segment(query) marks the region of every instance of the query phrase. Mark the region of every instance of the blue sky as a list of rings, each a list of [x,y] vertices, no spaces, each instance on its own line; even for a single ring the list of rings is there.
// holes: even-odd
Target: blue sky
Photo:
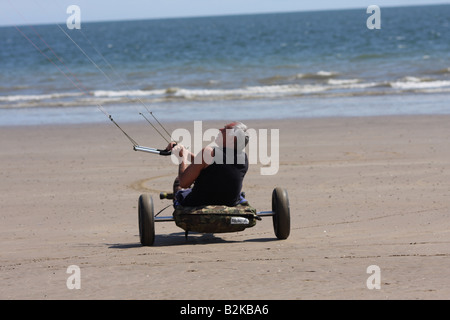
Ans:
[[[69,16],[66,12],[68,6],[74,4],[79,6],[81,10],[81,21],[131,20],[136,19],[203,16],[237,14],[325,10],[356,8],[365,8],[374,3],[381,8],[386,7],[431,4],[450,4],[450,1],[438,0],[373,0],[369,1],[361,0],[318,0],[314,1],[294,0],[0,0],[0,25],[13,25],[51,23],[64,23]]]

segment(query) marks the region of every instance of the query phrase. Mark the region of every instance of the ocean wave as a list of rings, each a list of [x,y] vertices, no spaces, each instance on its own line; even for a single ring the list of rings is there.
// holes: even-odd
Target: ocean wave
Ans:
[[[385,85],[374,82],[362,82],[358,79],[330,79],[326,84],[306,84],[302,85],[298,84],[271,85],[255,86],[249,86],[240,88],[224,89],[194,88],[188,88],[170,87],[166,89],[150,90],[146,91],[142,90],[120,91],[96,91],[95,97],[112,98],[135,98],[140,97],[174,99],[199,100],[214,100],[264,98],[272,98],[288,96],[296,96],[307,95],[336,90],[357,89],[363,89]]]
[[[5,92],[18,91],[25,90],[29,88],[29,86],[25,85],[18,85],[14,86],[11,86],[13,87],[7,86],[0,86],[0,92]]]
[[[328,84],[333,85],[346,85],[359,83],[361,81],[358,79],[328,79],[327,82]]]
[[[383,54],[371,53],[369,54],[361,54],[356,56],[352,58],[351,59],[350,61],[354,62],[366,60],[376,59],[380,59],[385,58],[387,54]]]
[[[321,70],[323,71],[319,71],[316,73],[297,74],[296,77],[298,79],[316,79],[320,80],[323,79],[327,79],[335,77],[339,75],[339,73],[331,71],[325,71]]]
[[[98,97],[139,97],[144,96],[161,95],[165,94],[167,90],[121,90],[117,91],[109,90],[98,90],[92,92],[93,96]]]
[[[0,96],[0,108],[53,107],[68,107],[102,105],[117,105],[135,103],[156,103],[174,101],[213,101],[290,98],[312,96],[332,97],[339,96],[353,96],[398,94],[415,92],[422,93],[445,93],[450,91],[450,80],[441,80],[409,76],[393,81],[368,82],[358,78],[331,78],[332,73],[323,73],[322,75],[327,80],[318,82],[313,81],[305,84],[296,83],[292,84],[250,86],[234,88],[211,88],[205,87],[197,88],[173,87],[145,90],[140,89],[134,90],[98,90],[92,91],[87,94],[70,92],[41,94],[29,94]]]
[[[268,85],[281,84],[287,82],[294,82],[297,80],[325,80],[333,78],[339,75],[339,73],[330,71],[324,71],[322,70],[315,73],[299,73],[292,75],[276,75],[260,79],[258,81],[263,84]]]
[[[52,93],[50,94],[42,94],[38,95],[34,94],[28,95],[18,95],[0,96],[0,102],[6,102],[27,101],[31,101],[29,100],[36,101],[50,100],[54,99],[65,98],[75,97],[83,95],[83,93]]]
[[[450,73],[450,67],[448,68],[444,68],[433,72],[431,73],[437,74],[439,75],[446,74]]]
[[[189,99],[218,99],[241,98],[247,99],[250,98],[272,98],[286,96],[296,96],[313,94],[338,89],[347,89],[366,88],[376,86],[376,83],[363,83],[359,84],[353,81],[348,81],[346,82],[336,82],[330,85],[314,84],[299,85],[299,84],[276,85],[260,86],[252,86],[243,88],[229,89],[172,89],[171,94],[174,97]]]
[[[443,87],[439,88],[423,89],[422,90],[421,88],[420,93],[430,93],[428,94],[437,93],[450,93],[450,87],[441,88]]]
[[[398,81],[390,82],[390,86],[395,89],[407,90],[426,89],[436,89],[450,87],[450,80],[435,80],[424,78],[410,77],[406,77]]]

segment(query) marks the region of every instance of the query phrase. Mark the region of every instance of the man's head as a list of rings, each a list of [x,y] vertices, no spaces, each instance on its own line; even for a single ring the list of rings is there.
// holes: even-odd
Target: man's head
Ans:
[[[223,129],[219,129],[219,133],[216,139],[216,143],[217,143],[219,147],[223,147],[235,149],[241,151],[245,148],[249,140],[249,136],[246,131],[247,131],[247,126],[241,122],[236,121],[225,125]]]

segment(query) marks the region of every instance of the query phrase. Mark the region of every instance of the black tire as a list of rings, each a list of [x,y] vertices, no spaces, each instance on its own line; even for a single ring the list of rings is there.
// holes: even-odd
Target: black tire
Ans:
[[[273,218],[273,222],[274,230],[275,234],[278,239],[288,239],[290,232],[290,214],[289,201],[287,191],[288,190],[278,187],[273,190],[272,197],[272,210],[274,213]]]
[[[152,246],[154,242],[155,235],[154,220],[154,209],[152,197],[148,195],[144,194],[139,197],[138,213],[139,225],[139,231],[140,241],[143,246]]]

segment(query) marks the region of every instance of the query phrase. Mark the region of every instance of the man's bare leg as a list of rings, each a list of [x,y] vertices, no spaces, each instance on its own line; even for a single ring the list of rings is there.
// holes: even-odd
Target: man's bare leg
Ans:
[[[178,176],[174,181],[173,186],[173,194],[175,195],[176,192],[182,189],[180,186],[179,180]]]

